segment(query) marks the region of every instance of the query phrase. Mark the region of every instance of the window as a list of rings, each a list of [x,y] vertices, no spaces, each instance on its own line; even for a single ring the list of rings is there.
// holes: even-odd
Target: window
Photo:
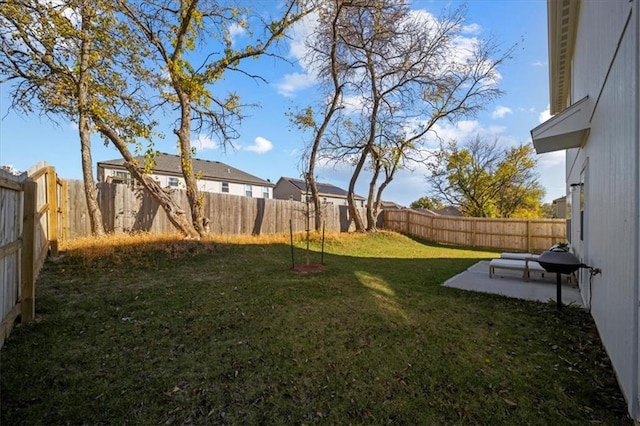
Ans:
[[[229,183],[227,182],[222,182],[221,188],[221,192],[224,193],[229,193]]]
[[[107,179],[107,182],[119,183],[123,183],[128,185],[132,183],[132,181],[130,173],[126,171],[113,171],[113,176]]]
[[[252,197],[252,185],[245,185],[245,195],[248,197]]]
[[[269,197],[269,187],[263,187],[263,198],[268,199]]]
[[[171,187],[178,187],[179,183],[179,182],[178,178],[174,177],[169,177],[168,181],[168,185]]]

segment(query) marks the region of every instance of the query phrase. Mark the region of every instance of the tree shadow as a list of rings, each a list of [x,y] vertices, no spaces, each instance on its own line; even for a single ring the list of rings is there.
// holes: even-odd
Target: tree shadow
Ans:
[[[265,198],[260,198],[255,201],[257,201],[256,206],[257,210],[256,211],[256,215],[252,232],[252,235],[260,235],[262,228],[264,218],[265,210]]]
[[[136,198],[140,200],[141,202],[140,206],[136,214],[134,223],[132,227],[132,231],[149,231],[153,224],[155,218],[159,209],[159,205],[155,199],[151,195],[148,191],[139,188],[136,192]]]
[[[113,233],[115,229],[115,214],[113,214],[115,207],[116,184],[101,182],[96,185],[98,193],[98,201],[102,215],[102,219],[105,232],[109,233]]]

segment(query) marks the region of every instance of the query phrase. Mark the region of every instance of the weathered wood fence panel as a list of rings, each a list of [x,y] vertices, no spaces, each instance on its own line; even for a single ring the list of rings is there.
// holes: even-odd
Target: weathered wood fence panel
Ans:
[[[57,256],[57,245],[59,232],[62,228],[58,221],[62,212],[58,208],[58,202],[61,198],[62,181],[58,179],[54,169],[44,164],[39,164],[28,173],[16,176],[0,171],[0,320],[0,348],[19,316],[24,324],[34,319],[35,313],[35,279],[49,252]]]
[[[384,228],[419,237],[429,241],[455,245],[467,246],[490,249],[537,253],[546,250],[554,244],[565,240],[565,221],[561,219],[505,219],[473,218],[446,216],[436,216],[407,209],[402,210],[384,210],[383,215]]]
[[[307,204],[296,201],[244,197],[235,195],[202,192],[204,216],[210,219],[209,225],[211,233],[236,235],[243,234],[261,234],[288,233],[290,229],[290,220],[295,233],[307,230]],[[106,183],[98,183],[98,199],[106,231],[111,233],[132,232],[138,231],[155,233],[176,231],[164,211],[147,191],[140,188],[133,188],[126,184]],[[62,216],[66,227],[65,236],[70,239],[91,235],[91,231],[85,199],[83,182],[75,180],[65,181],[64,189],[65,193],[60,204],[65,206],[66,210]],[[347,207],[328,204],[324,206],[325,216],[325,226],[327,231],[340,232],[349,231],[351,224]],[[171,193],[177,204],[185,207],[185,214],[189,214],[186,191],[176,190]],[[310,217],[309,226],[314,230],[314,218]],[[360,212],[364,216],[364,209]]]
[[[0,332],[0,346],[10,331],[16,318],[20,314],[21,278],[21,264],[20,260],[23,214],[23,183],[24,177],[16,177],[4,172],[0,171],[0,296],[3,300],[0,304],[0,316],[2,320]]]

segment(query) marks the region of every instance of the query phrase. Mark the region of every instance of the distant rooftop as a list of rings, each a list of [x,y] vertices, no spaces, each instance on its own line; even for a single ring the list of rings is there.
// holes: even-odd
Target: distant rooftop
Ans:
[[[332,184],[316,182],[317,187],[320,195],[336,196],[341,197],[347,197],[347,191]],[[285,177],[281,178],[293,184],[297,188],[303,192],[307,192],[307,184],[304,180]],[[365,198],[359,195],[354,194],[354,198],[358,200],[365,200]]]

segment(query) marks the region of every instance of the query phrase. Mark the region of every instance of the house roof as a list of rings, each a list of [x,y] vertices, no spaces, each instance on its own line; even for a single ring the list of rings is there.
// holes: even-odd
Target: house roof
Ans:
[[[381,208],[384,209],[402,209],[405,207],[393,201],[383,201],[385,200],[381,201]]]
[[[194,158],[192,162],[194,173],[202,173],[202,179],[239,183],[253,184],[273,187],[275,184],[218,161],[204,160]],[[181,163],[181,156],[163,153],[158,153],[155,157],[155,165],[153,172],[157,174],[162,174],[174,176],[182,176]],[[115,159],[96,163],[100,166],[108,166],[114,168],[120,168],[124,169],[124,159]],[[145,163],[145,156],[138,156],[134,158],[142,165]]]
[[[459,208],[455,206],[449,205],[439,209],[437,209],[433,212],[437,214],[437,215],[446,216],[454,216],[459,217],[463,216],[463,214],[460,208]]]
[[[334,197],[347,198],[347,191],[331,184],[325,183],[316,182],[317,187],[320,196],[330,196]],[[307,184],[304,180],[285,177],[282,177],[281,180],[287,181],[298,189],[303,193],[307,193]],[[359,195],[354,194],[354,198],[358,200],[365,200],[365,198]]]

